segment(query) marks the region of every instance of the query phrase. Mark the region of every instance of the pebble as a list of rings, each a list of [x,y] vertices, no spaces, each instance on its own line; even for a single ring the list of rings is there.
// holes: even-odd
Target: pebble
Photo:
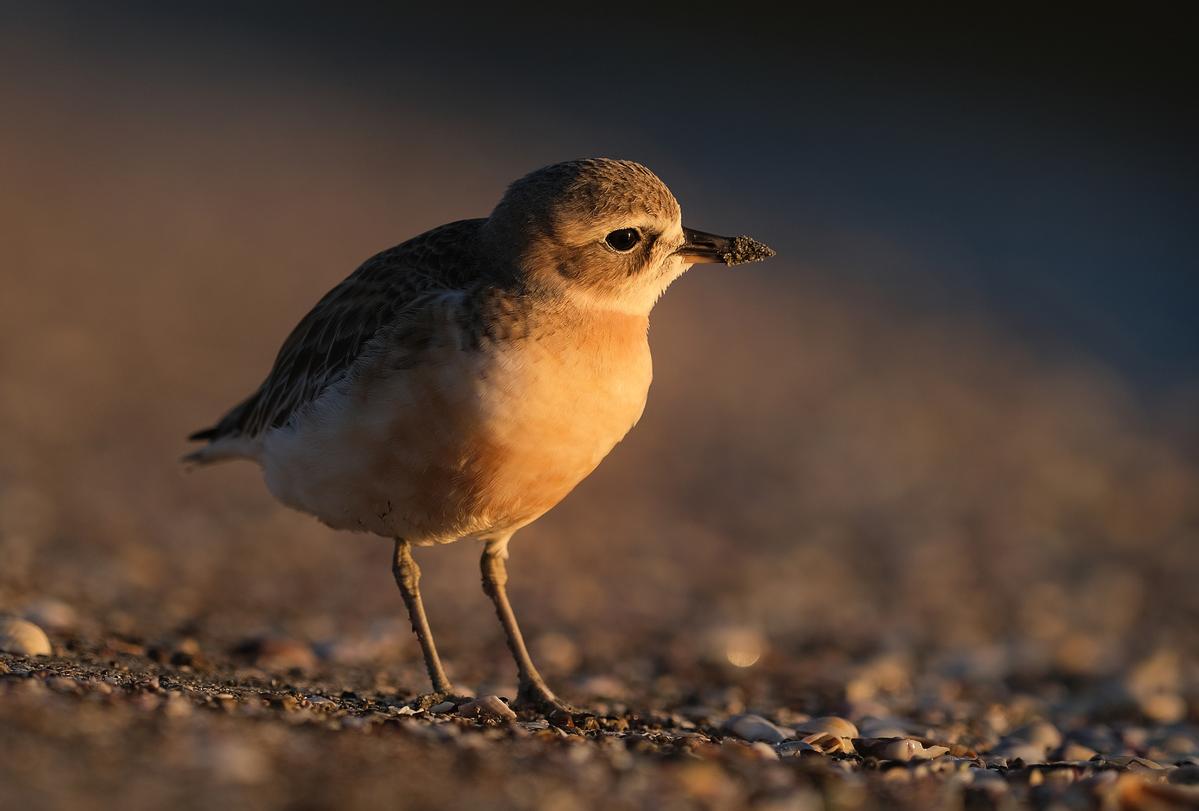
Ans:
[[[779,760],[779,753],[770,744],[760,741],[752,743],[750,748],[760,757],[767,760]]]
[[[876,738],[904,738],[912,731],[905,729],[901,722],[895,719],[870,717],[863,719],[859,725],[861,737]]]
[[[458,714],[463,717],[473,718],[474,717],[508,721],[517,719],[516,713],[497,695],[483,695],[458,707]]]
[[[1063,739],[1060,731],[1053,724],[1039,719],[1011,731],[1007,737],[1022,742],[1042,747],[1046,751],[1060,747]]]
[[[1172,784],[1181,785],[1187,785],[1199,787],[1199,766],[1193,765],[1189,765],[1180,767],[1172,771],[1168,777],[1168,782]]]
[[[687,705],[678,709],[678,714],[689,721],[703,723],[707,722],[722,715],[720,711],[708,706],[702,705]]]
[[[458,706],[452,701],[444,701],[429,707],[428,712],[430,713],[439,714],[448,713],[454,710]]]
[[[1163,724],[1171,724],[1179,722],[1186,717],[1187,709],[1186,701],[1179,695],[1172,693],[1157,693],[1140,698],[1138,702],[1141,712],[1148,718],[1155,722]]]
[[[236,647],[234,652],[249,659],[254,666],[270,671],[286,671],[294,669],[305,671],[314,670],[317,665],[317,657],[311,646],[293,639],[282,637],[259,637],[244,641]]]
[[[1164,739],[1160,745],[1163,750],[1170,755],[1183,756],[1190,756],[1199,754],[1199,744],[1196,739],[1183,734],[1172,734]]]
[[[25,606],[21,613],[26,620],[53,631],[66,632],[73,630],[76,625],[76,615],[74,609],[65,603],[49,598],[44,598],[31,603]]]
[[[997,747],[986,753],[985,759],[989,762],[996,758],[1001,758],[1007,761],[1019,759],[1026,764],[1040,764],[1046,762],[1046,752],[1043,746],[1017,741],[1005,741]]]
[[[206,754],[207,765],[215,777],[222,782],[246,785],[261,783],[270,776],[270,762],[268,756],[250,743],[239,739],[219,739],[212,742]]]
[[[48,656],[52,654],[52,648],[48,638],[42,629],[33,623],[26,620],[11,617],[0,619],[0,650],[24,656]]]
[[[724,730],[744,740],[754,742],[778,743],[794,736],[794,731],[774,724],[761,716],[753,714],[741,714],[729,718],[723,726]]]
[[[972,767],[967,770],[966,775],[971,785],[982,786],[995,791],[1002,792],[1006,792],[1008,787],[1002,776],[997,772],[990,771],[982,768]]]
[[[807,752],[818,753],[820,751],[810,744],[801,740],[788,740],[776,744],[776,751],[783,757],[797,757]]]
[[[80,683],[73,678],[58,676],[54,676],[46,680],[47,687],[59,692],[78,694],[82,691]]]
[[[797,725],[798,731],[805,733],[825,733],[834,737],[851,738],[860,737],[860,732],[854,724],[846,719],[835,716],[824,716],[805,721]]]
[[[920,741],[908,738],[900,738],[892,740],[879,740],[859,739],[858,744],[859,750],[864,754],[884,760],[889,760],[905,762],[917,760],[930,760],[941,757],[950,751],[948,747],[942,746],[925,747]]]
[[[1099,754],[1093,749],[1078,742],[1072,741],[1066,744],[1061,750],[1060,755],[1061,760],[1074,762],[1087,761]]]
[[[179,718],[185,717],[191,714],[193,709],[192,703],[182,693],[170,693],[163,707],[163,711],[168,717]]]

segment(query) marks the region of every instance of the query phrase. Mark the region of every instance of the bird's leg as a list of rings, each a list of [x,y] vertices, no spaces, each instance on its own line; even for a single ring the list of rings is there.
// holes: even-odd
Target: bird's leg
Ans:
[[[393,574],[409,613],[411,624],[420,645],[433,689],[433,695],[422,698],[421,703],[435,703],[450,696],[453,688],[443,669],[430,629],[419,590],[420,569],[412,556],[410,542],[396,538],[393,566]]]
[[[548,687],[532,662],[507,595],[506,586],[508,578],[506,565],[507,551],[507,538],[487,541],[481,559],[482,584],[484,591],[492,601],[505,632],[508,646],[518,667],[518,693],[515,706],[533,708],[549,713],[557,710],[571,712],[572,708],[559,700]]]

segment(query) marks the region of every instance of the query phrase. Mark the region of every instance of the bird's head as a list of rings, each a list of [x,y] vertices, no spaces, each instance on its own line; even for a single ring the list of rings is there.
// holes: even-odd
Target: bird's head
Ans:
[[[549,290],[587,304],[639,315],[647,314],[668,286],[694,263],[723,262],[730,265],[767,258],[775,252],[747,237],[719,237],[682,226],[680,205],[665,184],[650,170],[636,162],[608,159],[588,159],[555,164],[533,172],[512,184],[489,218],[484,232],[495,250],[506,258],[530,287]]]

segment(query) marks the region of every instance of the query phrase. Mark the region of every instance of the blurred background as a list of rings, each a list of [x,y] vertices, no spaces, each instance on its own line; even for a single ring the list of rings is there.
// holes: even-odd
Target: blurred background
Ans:
[[[1037,672],[1101,678],[1153,660],[1176,682],[1195,666],[1199,620],[1199,360],[1197,191],[1189,29],[1171,20],[1060,19],[1005,10],[1003,19],[908,19],[902,15],[806,13],[793,20],[695,3],[680,11],[610,8],[580,19],[505,9],[414,12],[386,6],[259,4],[5,4],[0,38],[0,610],[69,609],[74,633],[196,634],[218,649],[260,632],[312,641],[328,662],[370,663],[420,676],[419,658],[389,571],[389,543],[333,531],[273,503],[253,466],[236,464],[186,473],[178,463],[187,433],[209,423],[261,382],[285,334],[321,295],[371,254],[447,220],[486,215],[510,180],[551,161],[602,154],[652,166],[675,191],[692,226],[759,237],[780,251],[775,261],[734,271],[700,266],[672,289],[654,314],[655,383],[643,421],[590,480],[512,544],[512,598],[548,674],[570,695],[591,674],[688,673],[685,664],[718,668],[720,683],[763,666],[795,676],[817,649],[962,660],[981,673]],[[501,635],[479,586],[472,543],[421,552],[426,602],[451,674],[470,686],[514,680]]]

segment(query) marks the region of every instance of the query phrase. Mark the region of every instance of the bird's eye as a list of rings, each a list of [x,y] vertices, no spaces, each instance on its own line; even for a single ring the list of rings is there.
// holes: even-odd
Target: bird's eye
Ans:
[[[628,252],[639,243],[641,236],[637,229],[633,228],[624,228],[609,233],[604,241],[613,249],[620,252]]]

